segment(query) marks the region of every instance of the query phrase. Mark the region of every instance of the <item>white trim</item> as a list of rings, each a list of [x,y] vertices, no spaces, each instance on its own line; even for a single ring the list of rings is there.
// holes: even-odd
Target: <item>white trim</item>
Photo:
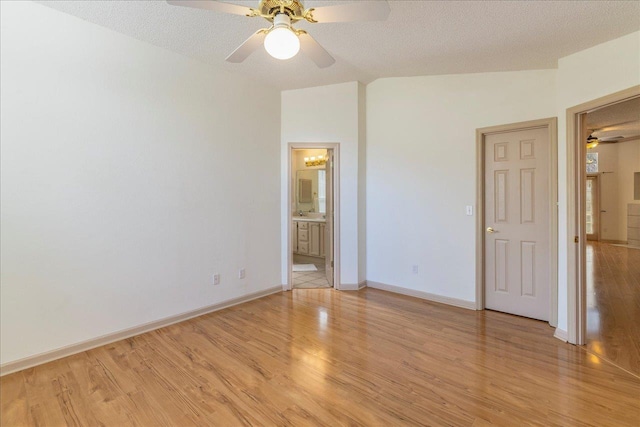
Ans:
[[[557,328],[556,329],[554,335],[554,337],[565,342],[568,342],[568,332],[564,330]]]
[[[476,296],[475,309],[480,310],[485,309],[484,292],[485,287],[484,256],[485,235],[484,208],[484,198],[485,194],[484,181],[485,165],[484,161],[485,143],[485,135],[537,128],[547,128],[549,140],[549,239],[550,243],[549,262],[550,279],[549,314],[549,325],[556,327],[558,322],[558,202],[558,179],[557,170],[558,166],[557,155],[558,140],[557,135],[557,117],[542,119],[476,129],[476,149],[477,169],[476,186],[477,190],[476,241]]]
[[[398,286],[390,285],[373,281],[366,281],[366,286],[370,288],[377,289],[400,294],[418,298],[434,302],[471,310],[476,310],[476,304],[474,301],[470,301],[449,297],[428,293],[423,291],[415,290]]]
[[[147,323],[70,345],[46,352],[38,354],[0,365],[0,376],[2,376],[32,367],[108,344],[117,341],[135,336],[216,311],[217,311],[283,291],[282,287],[279,285],[264,290],[255,292],[239,297],[230,299],[219,303]]]
[[[340,285],[339,289],[343,291],[357,291],[362,289],[367,286],[367,283],[368,282],[364,281],[357,284],[340,284]]]
[[[291,231],[293,223],[291,208],[293,202],[291,185],[292,181],[292,153],[294,149],[323,149],[332,150],[334,163],[332,168],[333,174],[333,192],[332,192],[334,216],[333,221],[333,242],[334,274],[334,289],[341,290],[340,279],[340,166],[340,143],[288,143],[287,188],[287,204],[286,213],[287,217],[286,242],[285,248],[288,260],[287,265],[287,282],[281,286],[284,291],[289,291],[293,289],[292,285],[293,279],[292,275],[293,257],[293,252],[291,246]]]

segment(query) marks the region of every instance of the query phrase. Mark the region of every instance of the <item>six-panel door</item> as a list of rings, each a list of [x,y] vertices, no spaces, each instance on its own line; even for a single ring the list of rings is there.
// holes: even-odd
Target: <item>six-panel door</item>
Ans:
[[[549,142],[547,127],[487,135],[485,141],[485,307],[491,309],[542,320],[549,320],[550,281],[549,160]]]

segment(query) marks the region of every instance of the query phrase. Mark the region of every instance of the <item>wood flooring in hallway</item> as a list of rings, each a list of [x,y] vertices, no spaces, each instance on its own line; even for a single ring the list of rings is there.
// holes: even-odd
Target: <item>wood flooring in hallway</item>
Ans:
[[[617,365],[640,377],[640,250],[619,245],[593,242],[587,242],[587,347],[588,351]]]
[[[353,425],[374,426],[429,425],[462,426],[637,426],[640,419],[640,379],[587,352],[552,337],[553,331],[546,323],[495,312],[466,310],[373,289],[350,292],[304,289],[273,295],[6,376],[1,378],[1,426],[162,426],[242,426],[246,425],[337,426]]]

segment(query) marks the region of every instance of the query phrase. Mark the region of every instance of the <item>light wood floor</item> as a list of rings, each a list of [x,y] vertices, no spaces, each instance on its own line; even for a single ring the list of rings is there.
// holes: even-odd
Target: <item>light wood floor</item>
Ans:
[[[603,243],[587,242],[587,347],[589,351],[602,357],[640,377],[640,249],[636,249]]]
[[[323,425],[330,426],[353,425],[379,426],[424,425],[483,426],[491,425],[598,426],[637,426],[640,419],[640,380],[580,348],[552,338],[552,329],[545,323],[495,312],[474,312],[371,289],[354,292],[327,290],[300,290],[277,294],[1,378],[1,425],[80,426],[158,426]]]

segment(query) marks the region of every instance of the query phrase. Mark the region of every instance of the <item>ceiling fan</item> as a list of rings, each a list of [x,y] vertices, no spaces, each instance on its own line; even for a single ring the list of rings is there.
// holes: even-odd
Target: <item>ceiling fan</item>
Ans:
[[[640,120],[633,120],[631,121],[623,122],[598,128],[589,128],[588,131],[590,133],[586,141],[588,149],[594,148],[599,144],[615,143],[640,139]]]
[[[225,59],[230,62],[239,63],[243,61],[263,44],[268,53],[275,58],[283,60],[294,57],[300,49],[314,61],[318,67],[325,68],[335,63],[335,59],[304,30],[294,28],[293,25],[299,21],[305,20],[311,23],[323,23],[384,20],[388,17],[390,9],[387,0],[363,1],[337,5],[306,9],[302,0],[260,0],[256,9],[242,5],[212,0],[167,0],[168,4],[246,16],[251,17],[261,17],[272,23],[270,27],[258,30]]]

